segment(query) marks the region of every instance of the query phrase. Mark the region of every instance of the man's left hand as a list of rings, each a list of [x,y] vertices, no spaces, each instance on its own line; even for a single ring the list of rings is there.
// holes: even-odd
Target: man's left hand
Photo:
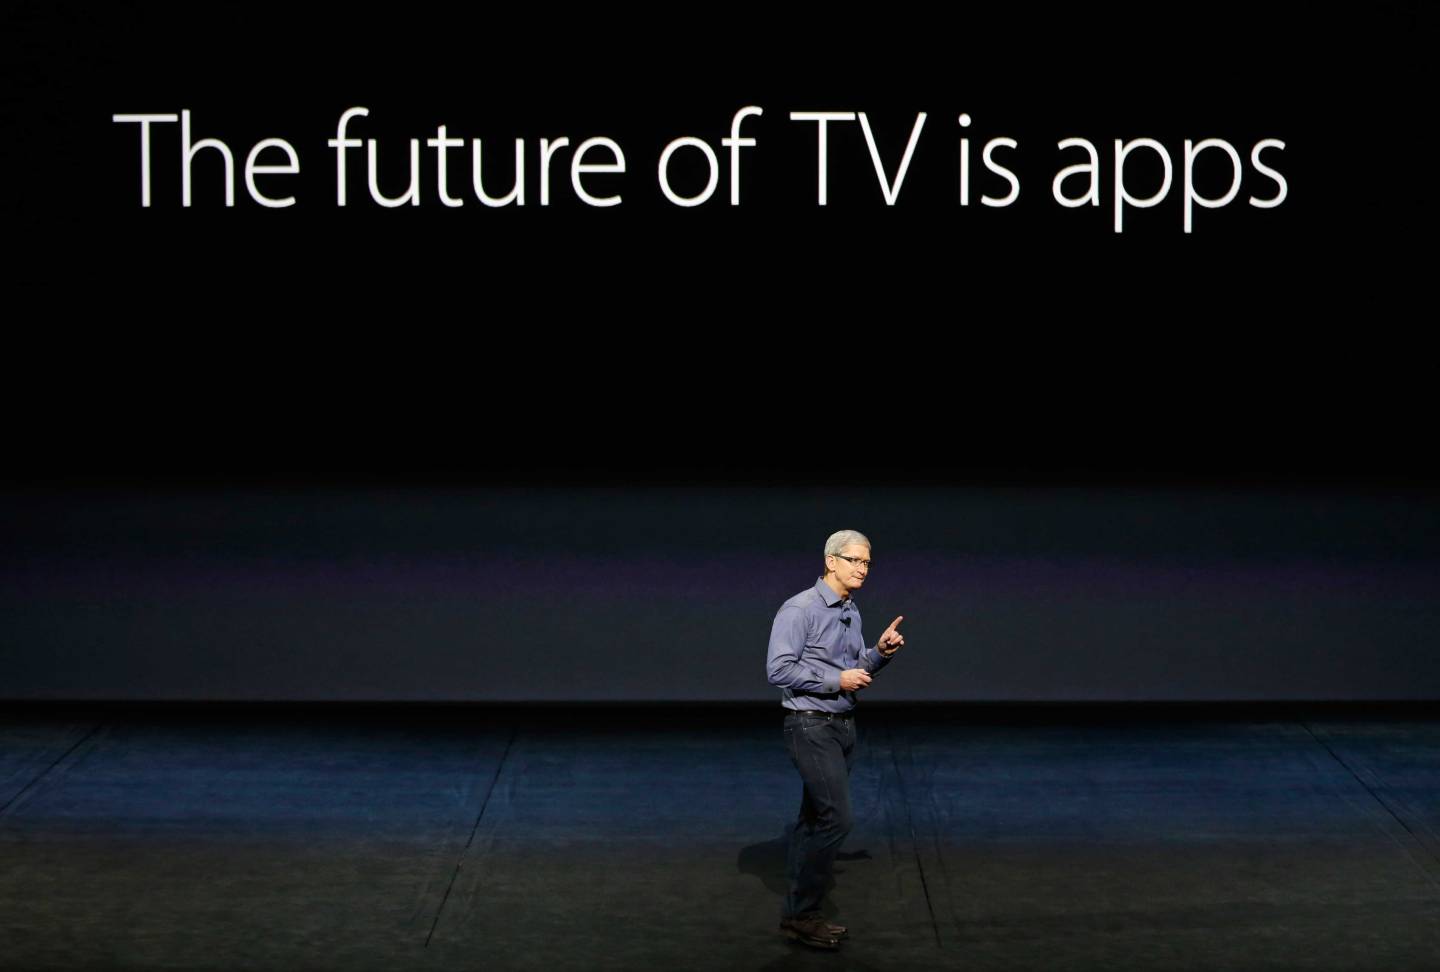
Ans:
[[[898,627],[904,616],[898,616],[879,638],[878,649],[884,654],[888,656],[892,654],[904,644],[904,638],[898,631]]]

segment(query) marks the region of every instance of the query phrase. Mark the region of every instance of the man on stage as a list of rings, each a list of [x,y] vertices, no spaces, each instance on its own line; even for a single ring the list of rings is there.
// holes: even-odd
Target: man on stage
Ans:
[[[827,921],[819,911],[836,853],[853,824],[848,777],[854,761],[856,695],[905,643],[897,628],[904,616],[896,618],[872,648],[865,645],[860,615],[851,595],[862,587],[872,565],[869,539],[855,530],[842,530],[831,535],[824,546],[825,572],[813,586],[786,601],[775,616],[768,648],[767,673],[770,683],[783,688],[784,734],[787,750],[803,781],[803,793],[799,816],[788,832],[787,875],[790,883],[780,927],[787,938],[820,948],[836,949],[848,929]]]

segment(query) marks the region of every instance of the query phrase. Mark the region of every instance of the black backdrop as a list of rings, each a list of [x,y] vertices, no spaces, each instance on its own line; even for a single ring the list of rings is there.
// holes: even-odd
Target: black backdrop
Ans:
[[[846,524],[872,533],[881,563],[865,606],[873,629],[903,610],[935,650],[885,688],[895,698],[1433,698],[1440,673],[1425,643],[1435,589],[1435,473],[1419,247],[1426,211],[1418,5],[1212,7],[1191,16],[1130,7],[977,13],[829,9],[800,16],[740,8],[674,13],[455,11],[421,6],[280,13],[222,4],[205,8],[18,6],[7,13],[3,157],[11,254],[6,360],[4,693],[8,697],[763,698],[757,657],[774,606],[813,579],[823,535]],[[422,141],[420,206],[385,209],[369,201],[363,149],[349,152],[349,206],[334,206],[334,124],[352,106],[351,136],[376,139],[383,192],[404,191],[409,138],[481,138],[503,193],[514,138],[526,139],[529,197],[524,207],[441,206]],[[217,153],[197,157],[193,206],[181,207],[178,125],[154,129],[154,205],[140,207],[138,130],[113,114],[182,111],[236,153],[235,207],[225,208]],[[1181,156],[1184,139],[1226,138],[1246,160],[1238,199],[1182,232]],[[865,111],[891,177],[919,110],[929,113],[897,205],[885,205],[858,123],[831,126],[828,206],[816,206],[815,130],[789,111]],[[1124,234],[1111,230],[1114,139],[1156,138],[1174,157],[1176,186],[1159,206],[1126,209]],[[673,207],[655,185],[659,150],[681,134],[706,139],[720,155],[719,190],[705,206]],[[1102,206],[1065,210],[1049,193],[1065,137],[1087,137],[1099,148]],[[612,137],[627,153],[625,174],[586,176],[592,193],[623,195],[614,208],[585,206],[569,188],[569,152],[590,136]],[[261,189],[297,205],[263,209],[245,192],[244,154],[270,136],[296,146],[299,175],[262,177]],[[740,206],[728,205],[730,117],[747,104],[765,109],[745,123]],[[1014,206],[980,206],[1009,187],[980,163],[980,146],[995,136],[1017,140],[995,154],[1022,184]],[[1264,158],[1289,185],[1281,207],[1247,206],[1275,190],[1249,163],[1250,146],[1269,137],[1286,144]],[[538,206],[538,139],[564,137],[548,207]],[[1159,188],[1160,167],[1142,150],[1127,170],[1140,197]],[[695,150],[676,157],[676,188],[693,194],[705,180]],[[1227,187],[1222,154],[1199,161],[1196,181],[1212,197]],[[961,136],[971,138],[971,206],[956,198]],[[469,152],[453,151],[451,193],[466,196]]]

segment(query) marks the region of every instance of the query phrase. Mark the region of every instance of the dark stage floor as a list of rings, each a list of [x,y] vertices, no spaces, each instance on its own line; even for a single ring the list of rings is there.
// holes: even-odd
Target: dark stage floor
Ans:
[[[776,933],[783,886],[780,831],[798,807],[799,782],[781,747],[779,709],[344,708],[64,706],[9,705],[0,717],[0,968],[522,969],[1440,969],[1440,721],[1415,708],[862,708],[854,832],[845,846],[831,903],[854,937],[839,954],[808,952]]]

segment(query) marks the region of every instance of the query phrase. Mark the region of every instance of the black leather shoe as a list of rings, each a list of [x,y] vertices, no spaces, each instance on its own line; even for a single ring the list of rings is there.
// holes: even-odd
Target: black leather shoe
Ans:
[[[805,919],[815,919],[823,923],[831,937],[837,939],[843,939],[848,937],[848,930],[847,926],[842,925],[831,922],[825,919],[821,912],[816,911],[803,914],[797,917]]]
[[[792,941],[797,941],[812,947],[832,950],[840,947],[839,937],[831,932],[832,926],[820,915],[812,913],[804,915],[783,918],[780,924],[780,930]]]

